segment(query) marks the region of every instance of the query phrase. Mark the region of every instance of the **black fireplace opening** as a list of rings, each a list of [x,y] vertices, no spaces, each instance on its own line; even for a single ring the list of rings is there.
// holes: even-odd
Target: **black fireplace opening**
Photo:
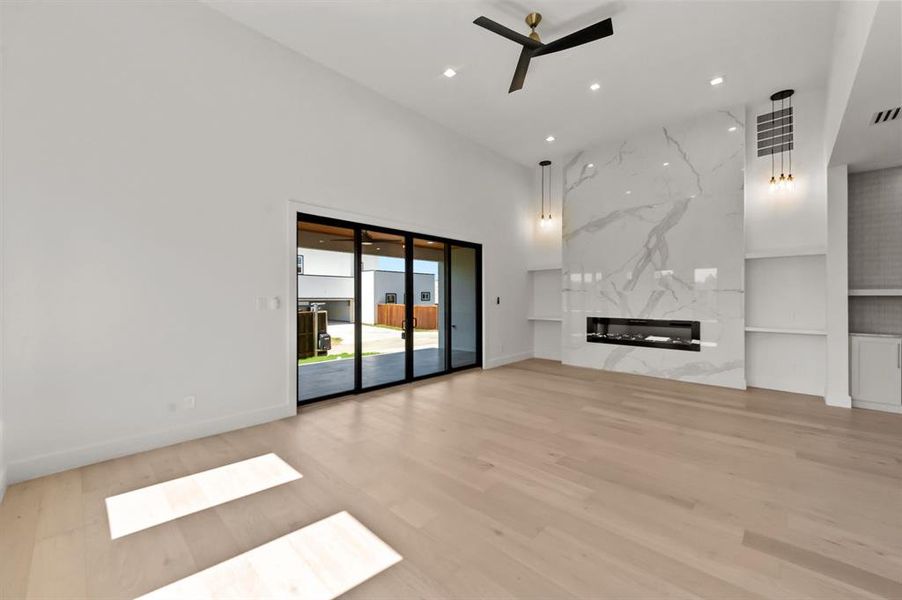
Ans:
[[[634,319],[599,317],[587,317],[587,342],[649,347],[689,351],[700,351],[700,321],[679,321],[648,319]]]

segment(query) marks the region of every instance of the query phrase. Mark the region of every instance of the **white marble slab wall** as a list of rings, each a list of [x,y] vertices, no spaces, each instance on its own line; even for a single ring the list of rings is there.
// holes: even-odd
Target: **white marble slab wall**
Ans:
[[[744,111],[742,107],[710,113],[686,122],[663,126],[615,143],[603,144],[565,159],[563,179],[563,360],[566,364],[741,388],[745,388],[743,190],[744,142]],[[701,321],[701,352],[590,343],[586,342],[587,316],[694,320]]]

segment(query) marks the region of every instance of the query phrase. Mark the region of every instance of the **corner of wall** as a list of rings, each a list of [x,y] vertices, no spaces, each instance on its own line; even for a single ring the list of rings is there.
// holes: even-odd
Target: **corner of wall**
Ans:
[[[483,368],[487,370],[518,362],[532,358],[534,356],[532,350],[527,352],[524,352],[497,357],[485,360]]]
[[[827,168],[827,224],[826,285],[826,363],[825,401],[827,405],[851,408],[851,399],[849,393],[849,316],[848,293],[848,170],[846,164]]]
[[[15,483],[58,472],[174,444],[219,434],[261,424],[295,415],[297,411],[295,405],[285,404],[230,415],[190,424],[180,427],[114,439],[65,450],[52,452],[9,463],[6,476],[10,482]]]
[[[825,402],[828,406],[844,408],[852,408],[852,402],[851,397],[847,394],[832,395],[828,393],[825,396]]]

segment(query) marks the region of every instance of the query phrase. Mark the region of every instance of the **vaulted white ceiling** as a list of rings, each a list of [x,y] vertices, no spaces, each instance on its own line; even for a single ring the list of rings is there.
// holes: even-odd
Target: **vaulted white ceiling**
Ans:
[[[516,161],[530,165],[543,158],[558,156],[647,127],[736,104],[765,102],[771,93],[782,88],[810,89],[825,86],[837,10],[834,2],[735,1],[597,2],[557,0],[517,1],[281,1],[225,2],[209,0],[211,6],[280,43]],[[526,34],[524,16],[535,9],[544,15],[539,30],[545,42],[612,16],[615,35],[588,45],[533,60],[523,91],[507,94],[520,47],[471,23],[481,14]],[[708,82],[714,76],[724,76],[725,84],[713,88]],[[441,74],[449,66],[459,73],[450,80]],[[602,86],[596,93],[588,88],[594,81]],[[547,135],[556,136],[553,145],[544,141]]]

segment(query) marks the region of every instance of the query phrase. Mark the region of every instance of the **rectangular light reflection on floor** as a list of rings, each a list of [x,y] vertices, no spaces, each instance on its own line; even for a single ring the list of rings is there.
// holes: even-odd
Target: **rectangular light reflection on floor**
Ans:
[[[264,455],[106,498],[106,502],[111,538],[115,539],[151,527],[295,480],[303,476],[275,454]]]
[[[343,511],[140,597],[146,599],[296,598],[306,600],[330,600],[353,588],[402,560],[401,556],[347,512]]]

